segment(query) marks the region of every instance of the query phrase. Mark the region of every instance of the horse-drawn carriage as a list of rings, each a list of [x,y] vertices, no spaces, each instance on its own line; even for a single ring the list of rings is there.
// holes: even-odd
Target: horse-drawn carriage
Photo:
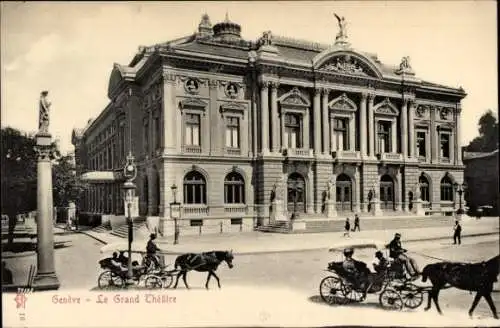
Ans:
[[[379,303],[383,308],[400,310],[404,307],[414,309],[420,306],[423,301],[423,295],[422,288],[415,285],[405,277],[405,273],[403,265],[397,261],[389,261],[388,269],[375,273],[371,272],[366,265],[361,262],[356,261],[356,267],[359,274],[353,274],[345,270],[343,266],[343,260],[336,262],[330,262],[326,270],[330,273],[327,277],[323,278],[320,284],[320,295],[324,302],[331,304],[346,304],[352,302],[361,302],[365,300],[368,294],[379,294]],[[357,249],[367,257],[373,258],[374,254],[378,250],[384,253],[385,247],[384,243],[377,241],[361,241],[357,242],[345,243],[330,249],[330,252],[337,252],[347,248]],[[356,254],[354,258],[360,258]]]
[[[168,288],[172,285],[173,277],[178,274],[179,270],[167,270],[168,265],[164,265],[163,257],[161,257],[160,263],[163,263],[160,268],[156,268],[152,260],[142,252],[135,252],[142,256],[141,263],[137,260],[132,260],[132,275],[130,280],[128,277],[128,270],[126,270],[128,263],[128,252],[124,251],[117,251],[119,255],[116,261],[120,263],[121,267],[112,264],[112,257],[107,257],[99,261],[100,266],[104,271],[98,276],[98,287],[101,289],[110,289],[123,288],[128,285],[132,284],[138,286],[144,283],[144,286],[149,289],[164,288]]]

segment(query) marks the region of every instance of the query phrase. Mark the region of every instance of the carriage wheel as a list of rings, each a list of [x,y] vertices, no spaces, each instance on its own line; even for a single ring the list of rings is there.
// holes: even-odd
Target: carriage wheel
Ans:
[[[163,276],[162,275],[163,284],[163,288],[170,288],[173,282],[173,278],[172,274],[169,273]]]
[[[349,300],[344,296],[343,289],[343,285],[342,280],[338,278],[333,276],[328,276],[323,279],[320,284],[320,295],[323,301],[329,304],[344,304]]]
[[[409,283],[411,284],[406,284],[402,290],[400,291],[403,302],[405,307],[407,307],[411,309],[415,309],[419,307],[423,302],[423,293],[420,288],[419,289],[416,285]]]
[[[98,279],[98,287],[101,289],[108,289],[121,288],[124,286],[124,282],[122,278],[122,277],[111,271],[108,270],[101,273]]]
[[[145,287],[148,289],[156,289],[161,288],[163,287],[163,283],[161,278],[157,276],[153,275],[151,275],[147,277],[145,281]]]
[[[398,310],[402,310],[403,306],[403,301],[400,295],[396,290],[392,289],[386,289],[384,290],[383,290],[379,297],[379,302],[381,306],[385,309]]]

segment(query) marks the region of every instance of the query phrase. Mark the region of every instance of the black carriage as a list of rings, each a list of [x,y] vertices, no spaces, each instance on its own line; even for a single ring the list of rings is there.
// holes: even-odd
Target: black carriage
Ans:
[[[382,308],[400,310],[406,307],[412,309],[419,307],[423,301],[423,293],[421,288],[415,285],[408,279],[406,279],[404,270],[402,264],[396,261],[391,261],[387,269],[379,273],[373,273],[367,268],[360,268],[358,274],[354,275],[348,272],[343,268],[342,261],[338,262],[330,262],[326,271],[330,273],[327,277],[323,278],[320,284],[320,293],[322,300],[329,304],[345,304],[353,302],[361,302],[365,300],[368,294],[379,294],[379,302]],[[381,250],[385,248],[383,243],[364,241],[358,244],[342,245],[343,246],[330,249],[330,251],[335,251],[347,247],[356,248],[373,249],[373,254],[377,249]]]

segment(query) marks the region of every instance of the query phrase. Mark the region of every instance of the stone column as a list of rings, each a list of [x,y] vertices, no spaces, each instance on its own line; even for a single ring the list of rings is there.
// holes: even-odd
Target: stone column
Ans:
[[[396,179],[398,184],[397,191],[398,192],[395,192],[396,197],[395,198],[396,205],[395,207],[396,211],[401,211],[403,207],[403,202],[404,197],[403,192],[402,175],[399,167],[397,170]]]
[[[313,102],[314,110],[313,108],[314,114],[314,121],[313,125],[314,131],[313,129],[314,135],[314,153],[317,157],[321,152],[321,131],[322,133],[321,124],[321,89],[317,88],[315,90],[314,100]]]
[[[330,128],[329,115],[328,102],[328,98],[329,90],[327,89],[323,89],[322,106],[322,117],[323,147],[323,154],[328,155],[330,152],[330,133],[331,135]]]
[[[408,124],[407,120],[408,102],[409,100],[405,98],[404,100],[403,98],[403,104],[401,110],[400,124],[401,126],[401,150],[403,157],[404,160],[406,160],[408,156]]]
[[[416,154],[415,151],[416,147],[415,142],[414,119],[415,107],[415,102],[412,100],[410,100],[409,105],[409,113],[408,118],[409,132],[408,137],[409,135],[409,157],[412,158],[416,158]]]
[[[160,142],[160,149],[163,143],[165,153],[175,153],[176,150],[180,152],[180,144],[176,143],[178,138],[180,141],[180,130],[175,126],[181,122],[177,120],[177,107],[175,103],[175,85],[176,77],[174,73],[170,72],[164,72],[163,77],[164,81],[163,86],[163,109],[161,112],[160,119],[162,123],[161,136],[155,136],[164,142]],[[157,149],[153,149],[155,152]]]
[[[261,148],[261,154],[269,154],[269,119],[268,96],[268,92],[269,82],[261,82],[261,91],[260,95],[261,105],[261,141],[262,139]]]
[[[461,111],[460,104],[457,104],[456,110],[455,113],[456,113],[455,118],[455,147],[456,151],[455,158],[455,164],[458,165],[462,165],[462,153],[460,144],[461,142],[461,127],[460,123],[461,115],[460,116]]]
[[[392,141],[391,149],[391,153],[397,153],[397,127],[396,120],[393,120],[391,124],[391,143]]]
[[[369,156],[374,158],[375,154],[375,134],[374,127],[375,129],[374,122],[374,112],[373,107],[375,95],[373,94],[369,94],[368,97],[368,127],[369,149]]]
[[[36,150],[38,154],[37,171],[37,272],[34,281],[34,290],[51,290],[58,289],[60,285],[55,271],[54,254],[53,217],[52,175],[51,160],[51,145],[52,139],[49,133],[39,132],[36,136]]]
[[[309,111],[306,111],[303,117],[302,133],[303,135],[303,149],[309,149],[310,147],[310,143],[309,139],[310,133],[310,121],[309,117],[310,115]]]
[[[277,92],[279,84],[274,81],[271,85],[271,122],[272,144],[272,152],[280,152],[280,127],[278,113],[278,107]]]
[[[349,121],[349,150],[351,151],[355,151],[356,147],[356,121],[355,114],[353,113],[350,118]]]
[[[431,163],[437,163],[438,161],[438,141],[439,135],[437,130],[436,121],[436,111],[434,107],[432,107],[430,111],[431,121],[431,129],[430,133],[431,143]]]
[[[354,178],[355,180],[355,193],[354,202],[355,200],[354,208],[354,212],[356,213],[360,213],[361,209],[361,196],[362,190],[360,180],[359,166],[356,165],[355,168]]]
[[[367,124],[366,120],[367,100],[367,93],[363,93],[361,94],[360,115],[360,148],[361,158],[365,158],[367,155]]]

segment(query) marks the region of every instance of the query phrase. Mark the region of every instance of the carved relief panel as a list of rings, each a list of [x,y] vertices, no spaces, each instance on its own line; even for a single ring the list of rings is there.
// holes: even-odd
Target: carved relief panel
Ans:
[[[209,80],[205,78],[201,78],[193,76],[182,76],[177,80],[176,87],[176,94],[179,96],[202,97],[209,97]]]

